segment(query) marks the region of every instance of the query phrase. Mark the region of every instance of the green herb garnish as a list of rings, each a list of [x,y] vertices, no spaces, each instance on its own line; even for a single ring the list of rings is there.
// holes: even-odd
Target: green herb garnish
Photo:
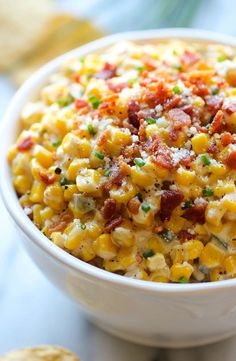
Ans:
[[[71,184],[75,184],[70,180],[69,180],[65,177],[63,176],[60,181],[60,185],[63,186],[70,185]]]
[[[148,258],[153,256],[154,254],[153,250],[149,249],[151,250],[147,250],[143,253],[143,257],[147,259]]]
[[[173,232],[167,229],[164,229],[163,231],[159,233],[161,237],[162,237],[164,241],[168,243],[172,241],[175,237]]]
[[[172,89],[174,93],[178,95],[181,94],[181,90],[179,86],[177,85],[175,85]]]
[[[105,177],[109,177],[111,173],[111,170],[109,169],[107,169],[104,174]]]
[[[56,140],[51,143],[53,147],[58,147],[61,143],[61,141],[60,140]]]
[[[182,284],[189,283],[189,280],[185,277],[184,276],[179,278],[178,283]]]
[[[147,203],[143,203],[141,206],[142,210],[146,213],[151,209],[151,206]]]
[[[226,60],[227,60],[227,56],[225,54],[221,54],[223,55],[220,55],[217,59],[218,62],[222,62]]]
[[[182,208],[182,209],[186,209],[191,208],[193,204],[192,200],[186,200],[183,205]]]
[[[69,105],[70,104],[74,101],[74,96],[73,98],[70,94],[68,95],[57,99],[57,102],[60,107],[64,107]]]
[[[142,65],[138,66],[135,67],[135,68],[138,72],[139,74],[143,72],[144,70],[144,66]]]
[[[211,161],[208,155],[207,154],[203,154],[201,157],[201,159],[204,165],[210,165],[211,163]]]
[[[86,229],[86,224],[81,224],[81,229],[84,230]]]
[[[87,128],[89,133],[92,135],[95,135],[96,133],[92,125],[90,123]]]
[[[213,95],[217,95],[219,92],[219,88],[215,86],[213,88],[212,86],[211,94]]]
[[[178,71],[181,71],[182,70],[182,66],[178,64],[174,65],[173,64],[172,68]]]
[[[144,163],[143,159],[139,158],[134,158],[134,162],[137,166],[141,168],[142,167],[145,165],[145,161]]]
[[[156,124],[156,119],[155,119],[151,117],[147,117],[146,121],[147,121],[148,124]]]
[[[203,195],[207,197],[213,196],[214,194],[213,190],[209,188],[205,188],[204,190],[203,188]]]
[[[93,108],[93,109],[97,109],[102,102],[100,99],[95,96],[90,96],[89,98],[89,102],[90,102]]]
[[[94,153],[95,157],[96,157],[101,160],[105,159],[104,158],[104,155],[99,152],[96,152]]]
[[[228,249],[229,246],[228,243],[222,240],[218,237],[212,234],[212,238],[219,242],[225,249]]]

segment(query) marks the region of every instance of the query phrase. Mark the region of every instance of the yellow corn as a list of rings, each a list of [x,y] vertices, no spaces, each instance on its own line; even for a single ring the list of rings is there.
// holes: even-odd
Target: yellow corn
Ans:
[[[231,255],[226,258],[225,258],[224,262],[223,266],[224,265],[225,270],[228,275],[234,276],[236,273],[236,255]]]
[[[82,192],[90,193],[95,192],[99,189],[99,184],[101,179],[101,175],[100,174],[97,170],[89,169],[85,169],[84,171],[79,174],[76,178],[76,184],[79,191]]]
[[[46,190],[46,185],[44,183],[37,180],[34,180],[31,190],[29,200],[35,203],[43,203],[44,194],[45,188]]]
[[[131,168],[131,178],[133,183],[141,187],[144,187],[149,186],[154,183],[155,179],[152,175],[147,173],[141,169],[135,168]]]
[[[78,174],[80,169],[83,168],[87,168],[89,165],[89,160],[87,159],[80,158],[76,158],[74,159],[73,159],[69,166],[67,170],[66,177],[70,180],[76,181],[75,180]]]
[[[182,264],[177,263],[172,266],[170,270],[171,273],[170,274],[171,280],[174,282],[180,282],[182,278],[183,279],[189,280],[193,272],[193,268],[189,263],[185,262]]]
[[[195,178],[195,173],[192,171],[186,170],[181,167],[177,170],[176,175],[176,182],[181,185],[186,186],[187,186],[193,183]]]
[[[147,266],[150,271],[153,272],[159,269],[163,269],[166,265],[166,263],[164,255],[160,253],[157,253],[153,256],[148,258],[147,261]]]
[[[61,188],[59,184],[54,184],[56,185],[47,186],[47,187],[44,193],[44,203],[48,206],[57,211],[59,211],[63,209],[64,205],[64,199],[62,186]]]
[[[42,209],[42,206],[38,204],[35,204],[33,207],[33,220],[37,227],[41,227],[42,225],[42,221],[40,213]]]
[[[109,234],[102,234],[95,240],[93,244],[93,248],[97,256],[98,256],[106,260],[109,260],[115,257],[117,253],[117,248],[113,242],[112,243],[111,235]]]
[[[19,175],[13,178],[13,183],[15,188],[17,192],[17,193],[21,195],[26,193],[29,189],[30,191],[31,183],[31,178],[28,177],[23,175]]]
[[[212,242],[208,242],[202,251],[200,257],[200,262],[210,268],[216,267],[222,265],[223,261],[225,257],[225,253],[222,249],[217,246]]]
[[[199,257],[200,257],[202,251],[204,247],[203,243],[201,241],[197,240],[192,240],[185,242],[183,245],[184,258],[186,261],[191,260],[193,260]]]
[[[129,182],[124,182],[120,187],[116,186],[112,186],[114,187],[110,190],[110,197],[114,199],[119,203],[126,203],[137,194],[138,191],[136,186]]]
[[[43,167],[48,168],[52,165],[54,161],[52,152],[49,151],[45,148],[39,145],[37,145],[34,150],[34,155],[37,160]]]
[[[192,145],[192,147],[193,151],[197,154],[201,154],[207,151],[207,150],[209,146],[209,137],[207,134],[203,133],[201,133],[194,135],[195,136],[191,139]]]

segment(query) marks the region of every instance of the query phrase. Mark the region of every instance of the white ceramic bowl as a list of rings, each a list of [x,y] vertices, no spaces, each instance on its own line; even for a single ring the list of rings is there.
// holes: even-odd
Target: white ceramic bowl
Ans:
[[[170,347],[184,347],[207,344],[226,338],[236,333],[236,280],[228,280],[214,283],[194,284],[161,284],[131,279],[104,271],[77,259],[59,248],[47,239],[34,225],[25,214],[20,206],[12,185],[10,172],[6,158],[7,149],[14,142],[18,129],[19,115],[24,104],[35,96],[40,88],[45,84],[50,74],[54,73],[63,64],[66,59],[91,52],[110,45],[117,41],[127,39],[143,42],[156,41],[160,39],[179,38],[191,41],[194,40],[218,42],[236,46],[236,39],[228,36],[198,30],[186,29],[165,29],[118,34],[104,38],[81,47],[53,60],[38,71],[19,89],[9,106],[2,124],[0,139],[0,184],[3,200],[11,216],[21,231],[23,242],[28,252],[34,261],[50,280],[68,295],[79,303],[90,318],[100,327],[115,335],[138,343],[155,346]]]

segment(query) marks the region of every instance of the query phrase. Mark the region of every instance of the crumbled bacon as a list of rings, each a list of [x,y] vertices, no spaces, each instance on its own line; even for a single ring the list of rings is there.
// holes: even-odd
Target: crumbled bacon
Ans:
[[[230,115],[235,112],[236,112],[236,103],[230,103],[228,104],[227,104],[223,106],[223,110],[228,114]]]
[[[122,223],[124,219],[123,218],[122,216],[115,216],[111,218],[105,225],[105,231],[110,233],[111,232]]]
[[[231,169],[236,170],[236,151],[232,151],[227,157],[225,160],[225,164]]]
[[[163,181],[161,189],[164,190],[169,190],[169,189],[172,184],[172,182],[167,180],[166,180],[164,181]]]
[[[164,109],[167,111],[171,110],[171,109],[176,107],[179,103],[181,100],[181,96],[174,96],[170,98],[169,98],[164,105]]]
[[[195,235],[186,230],[181,230],[178,235],[179,239],[182,241],[191,240],[195,238]]]
[[[221,108],[223,104],[223,100],[222,96],[217,95],[213,96],[209,95],[205,97],[205,102],[210,112],[214,112],[214,113],[220,109],[222,109]]]
[[[17,144],[17,149],[21,152],[27,151],[31,149],[34,144],[34,143],[31,137],[29,136],[26,137],[21,141]]]
[[[134,127],[138,129],[139,127],[140,122],[139,121],[138,113],[140,110],[140,106],[138,102],[134,100],[130,100],[128,106],[128,119],[130,124]]]
[[[78,111],[79,110],[83,108],[88,107],[89,105],[87,101],[83,99],[76,99],[75,102],[75,107]]]
[[[210,93],[208,87],[201,79],[197,78],[192,78],[191,81],[193,85],[192,90],[193,94],[197,95],[201,97],[207,96]]]
[[[102,70],[96,73],[95,76],[96,78],[100,79],[104,79],[104,80],[112,78],[116,76],[117,74],[116,75],[117,70],[117,66],[113,64],[106,62]]]
[[[175,109],[171,109],[168,113],[168,116],[172,123],[172,128],[176,130],[182,129],[185,126],[189,126],[191,123],[191,117],[182,110],[177,108],[173,108]]]
[[[58,220],[49,226],[48,229],[49,234],[53,233],[54,232],[63,232],[64,230],[72,220],[73,218],[72,214],[68,211],[65,211],[60,215]]]
[[[214,142],[210,142],[210,144],[207,150],[207,152],[214,155],[215,154],[218,152],[218,148],[216,144]]]
[[[147,91],[145,96],[145,100],[149,107],[154,108],[156,105],[161,104],[161,105],[166,103],[169,97],[169,91],[164,83],[165,82],[158,82],[156,86],[155,92]]]
[[[101,215],[102,213],[103,218],[108,219],[109,219],[114,216],[114,215],[116,211],[116,201],[113,199],[109,198],[105,200],[104,205],[101,210]]]
[[[187,50],[186,49],[182,55],[181,53],[180,60],[182,63],[183,64],[187,67],[196,63],[196,62],[200,60],[200,58],[199,54],[193,53]]]
[[[123,82],[121,83],[115,84],[111,82],[107,82],[108,88],[112,91],[116,93],[118,93],[122,91],[124,89],[130,86],[129,85],[127,82]]]
[[[227,132],[223,134],[221,138],[221,143],[223,147],[227,147],[226,146],[233,143],[234,141],[234,139],[231,133]]]
[[[189,115],[192,115],[193,111],[193,105],[191,104],[186,104],[182,106],[179,108]]]
[[[146,69],[146,70],[151,71],[155,70],[157,68],[157,64],[150,58],[149,57],[145,57],[143,60],[144,65]]]
[[[179,134],[180,130],[172,128],[170,128],[169,134],[169,138],[171,142],[172,140],[173,142],[177,141]]]
[[[152,162],[158,166],[169,170],[173,169],[173,163],[172,154],[168,146],[163,143],[159,145],[158,149],[155,153],[155,154],[151,156],[151,158]]]
[[[204,224],[205,222],[205,212],[207,205],[207,203],[202,203],[204,204],[198,204],[194,205],[190,208],[186,209],[182,217],[194,223]]]
[[[222,110],[218,110],[210,126],[209,131],[210,134],[219,133],[221,132],[225,124],[224,114]]]
[[[132,198],[128,203],[127,206],[129,211],[133,214],[138,214],[140,205],[141,204],[138,198],[136,197]]]
[[[48,184],[52,184],[54,183],[56,179],[55,174],[51,173],[47,172],[49,171],[40,170],[39,173],[40,178],[44,183],[50,185]]]
[[[183,201],[184,197],[183,193],[181,191],[175,190],[166,190],[162,193],[161,197],[160,214],[160,218],[162,222],[167,221],[169,220],[174,209]]]

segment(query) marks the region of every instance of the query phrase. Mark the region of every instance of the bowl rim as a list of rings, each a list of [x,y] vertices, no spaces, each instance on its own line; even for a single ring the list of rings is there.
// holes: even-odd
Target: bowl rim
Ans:
[[[125,289],[130,288],[146,291],[150,293],[192,294],[199,292],[206,293],[231,288],[236,286],[236,279],[225,280],[216,282],[183,284],[158,283],[154,282],[134,279],[122,276],[100,269],[81,260],[71,255],[54,244],[43,234],[39,230],[27,216],[20,205],[12,184],[10,171],[6,157],[7,150],[15,137],[9,136],[13,131],[14,126],[18,121],[20,112],[23,106],[31,97],[36,88],[38,91],[46,82],[48,76],[58,70],[63,63],[72,57],[81,56],[94,51],[102,49],[118,41],[128,40],[135,41],[146,41],[151,42],[156,40],[179,39],[188,41],[192,40],[194,41],[219,43],[231,46],[236,46],[236,38],[231,36],[205,30],[186,28],[168,28],[166,29],[158,29],[118,33],[104,37],[72,50],[52,60],[39,69],[19,88],[11,100],[0,125],[0,142],[1,146],[0,151],[0,191],[4,204],[14,221],[32,242],[59,262],[73,270],[98,280],[107,282]]]

